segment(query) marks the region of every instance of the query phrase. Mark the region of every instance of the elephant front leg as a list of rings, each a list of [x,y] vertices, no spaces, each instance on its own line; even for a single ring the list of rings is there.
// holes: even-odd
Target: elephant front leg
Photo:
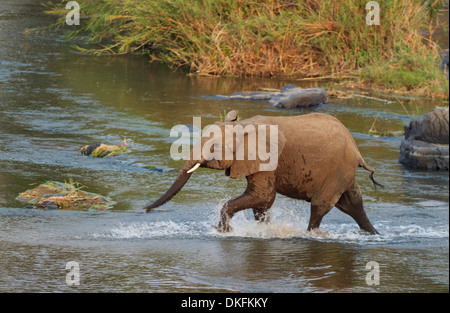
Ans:
[[[227,202],[221,209],[220,220],[216,230],[223,232],[227,232],[231,231],[230,220],[236,213],[242,210],[252,208],[256,219],[259,221],[267,221],[267,213],[274,201],[276,193],[275,188],[275,178],[273,172],[259,172],[247,177],[248,184],[245,192],[240,196]]]
[[[249,195],[244,193],[244,194],[234,199],[228,201],[222,208],[220,214],[220,220],[216,229],[221,232],[230,232],[231,230],[230,221],[234,214],[242,210],[250,208],[253,201],[252,197]]]

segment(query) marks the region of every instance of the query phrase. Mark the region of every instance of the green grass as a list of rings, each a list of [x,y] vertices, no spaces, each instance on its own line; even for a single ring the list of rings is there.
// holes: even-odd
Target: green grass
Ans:
[[[407,47],[402,50],[403,55],[400,55],[391,61],[387,61],[379,65],[370,65],[365,67],[360,70],[360,77],[363,81],[366,80],[378,86],[406,93],[412,93],[425,95],[430,97],[437,96],[441,98],[448,98],[449,88],[448,82],[438,66],[436,64],[437,61],[433,55],[425,53],[417,53],[413,52]]]
[[[425,93],[442,92],[437,85],[447,84],[439,72],[435,70],[438,57],[438,47],[428,36],[424,37],[423,30],[432,30],[437,12],[442,5],[443,0],[379,0],[381,12],[381,25],[371,26],[366,24],[366,0],[327,1],[323,0],[147,0],[80,0],[82,21],[81,27],[65,26],[65,1],[49,8],[48,13],[61,16],[54,27],[65,27],[67,38],[81,37],[97,48],[79,48],[84,52],[98,54],[138,53],[195,75],[221,75],[283,77],[334,77],[353,76],[387,88],[424,89]]]

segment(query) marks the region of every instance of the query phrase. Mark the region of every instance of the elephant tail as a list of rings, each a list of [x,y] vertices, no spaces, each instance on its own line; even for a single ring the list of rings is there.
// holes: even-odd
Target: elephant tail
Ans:
[[[384,188],[384,185],[381,184],[376,181],[375,180],[373,176],[375,171],[374,169],[370,167],[362,160],[361,164],[360,162],[360,167],[362,167],[366,170],[370,172],[371,172],[369,176],[373,183],[376,190],[376,186],[381,186],[379,187]]]

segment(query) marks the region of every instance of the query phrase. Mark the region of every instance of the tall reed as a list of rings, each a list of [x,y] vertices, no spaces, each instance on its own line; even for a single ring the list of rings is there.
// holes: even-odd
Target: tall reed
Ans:
[[[401,68],[405,58],[418,60],[425,71],[430,71],[438,57],[438,46],[422,34],[424,30],[431,29],[436,9],[443,0],[424,1],[420,0],[380,0],[381,24],[369,26],[366,22],[366,0],[327,1],[323,0],[141,0],[79,0],[81,7],[82,25],[74,31],[67,27],[69,37],[82,34],[92,43],[99,44],[101,48],[88,50],[94,53],[139,53],[147,55],[153,60],[159,60],[177,68],[181,68],[198,75],[281,76],[299,76],[306,77],[352,75],[365,74],[366,79],[376,74],[372,67],[388,63],[394,68]],[[63,26],[66,11],[63,5],[57,5],[48,9],[49,13],[62,15],[57,26]]]

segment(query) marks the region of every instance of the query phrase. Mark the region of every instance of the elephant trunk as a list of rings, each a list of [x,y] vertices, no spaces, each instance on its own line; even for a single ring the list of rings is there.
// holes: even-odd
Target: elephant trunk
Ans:
[[[153,203],[149,205],[144,208],[147,212],[160,206],[161,206],[172,199],[183,187],[189,179],[193,172],[200,166],[200,162],[192,161],[186,161],[183,167],[177,177],[175,181],[172,185],[166,192],[166,193]]]

